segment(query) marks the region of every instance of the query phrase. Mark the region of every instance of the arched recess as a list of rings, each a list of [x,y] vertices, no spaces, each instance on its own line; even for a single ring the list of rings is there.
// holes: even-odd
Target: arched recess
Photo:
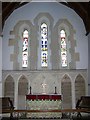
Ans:
[[[14,104],[14,86],[15,88],[14,84],[14,80],[12,76],[10,75],[9,74],[5,80],[4,87],[4,96],[6,97],[10,97],[10,98],[13,102]]]
[[[36,40],[35,35],[34,27],[31,22],[30,20],[22,20],[18,21],[18,23],[14,26],[13,31],[10,32],[12,33],[11,36],[12,34],[16,37],[14,39],[12,38],[13,39],[13,43],[12,46],[14,47],[14,51],[10,56],[11,60],[13,63],[13,69],[16,70],[16,69],[19,70],[29,70],[36,66],[36,62],[35,59],[34,59],[32,54],[34,54],[36,57],[36,44],[33,45],[33,42],[36,43],[35,40]],[[22,50],[23,42],[24,37],[23,39],[23,34],[24,30],[27,30],[28,32],[28,55],[27,59],[28,61],[28,65],[27,67],[23,67],[22,64],[22,52],[23,54]],[[11,45],[10,43],[11,39],[9,41],[10,46]],[[33,50],[34,48],[34,52],[30,52]]]
[[[24,109],[26,106],[25,101],[26,103],[26,96],[28,93],[28,81],[24,75],[20,77],[18,84],[18,109]]]
[[[82,75],[78,74],[75,80],[75,91],[76,101],[77,103],[77,101],[81,96],[85,95],[85,81]]]
[[[52,58],[53,56],[52,61],[52,68],[55,69],[76,69],[76,61],[79,61],[79,53],[75,52],[75,48],[77,44],[73,44],[76,42],[74,38],[75,31],[73,25],[66,19],[59,19],[55,25],[52,32],[52,40],[51,44],[52,48],[52,56],[53,54]],[[66,45],[65,44],[66,48],[64,49],[63,50],[62,47],[62,40],[60,35],[60,31],[64,30],[65,34],[65,37],[61,37],[64,38]],[[62,66],[62,62],[61,61],[64,61],[66,58],[67,64],[67,66]],[[66,50],[66,57],[65,59],[64,56]],[[62,59],[61,51],[63,54],[63,60]],[[77,58],[74,57],[77,56]],[[53,46],[54,44],[54,48]],[[64,45],[63,47],[64,48]],[[57,54],[54,54],[55,53]]]
[[[66,74],[65,74],[61,81],[61,87],[62,101],[62,108],[72,108],[72,94],[71,89],[72,91],[71,86],[71,82],[70,77]]]

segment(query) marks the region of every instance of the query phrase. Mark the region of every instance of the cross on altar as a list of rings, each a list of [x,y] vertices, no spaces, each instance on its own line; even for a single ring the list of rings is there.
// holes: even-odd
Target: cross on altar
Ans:
[[[42,85],[43,89],[43,93],[41,94],[46,94],[45,89],[46,84],[47,85],[45,82],[45,80]]]

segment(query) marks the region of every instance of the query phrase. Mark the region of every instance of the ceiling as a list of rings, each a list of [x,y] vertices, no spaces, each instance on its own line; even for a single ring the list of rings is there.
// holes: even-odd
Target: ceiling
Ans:
[[[67,6],[73,9],[82,19],[84,23],[86,30],[86,34],[87,36],[89,32],[90,34],[90,2],[60,2],[58,3],[62,3],[62,4]],[[28,3],[29,2],[2,2],[2,29],[6,20],[14,10]]]

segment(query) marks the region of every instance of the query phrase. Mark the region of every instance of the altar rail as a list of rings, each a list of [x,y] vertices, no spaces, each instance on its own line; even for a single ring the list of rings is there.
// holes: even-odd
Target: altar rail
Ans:
[[[25,110],[27,109],[23,110],[4,110],[4,112],[7,112],[11,114],[17,114],[15,113],[19,114],[17,116],[19,119],[20,115],[19,117],[20,113],[26,113],[24,114],[31,113],[42,113],[49,112],[54,113],[52,112],[56,113],[54,112],[61,113],[62,113],[62,119],[63,117],[63,113],[69,113],[71,115],[68,117],[72,118],[71,113],[74,113],[72,114],[77,113],[78,116],[78,112],[82,112],[86,113],[86,112],[90,113],[90,110],[89,110],[85,108],[86,109],[69,109],[55,110]],[[24,117],[25,117],[25,116],[24,115]]]
[[[4,112],[14,113],[15,112],[21,113],[22,112],[27,112],[25,113],[31,112],[29,113],[34,112],[63,112],[61,113],[68,112],[89,112],[90,114],[90,110],[86,109],[86,108],[82,109],[69,109],[55,110],[27,110],[25,109],[21,110],[19,109],[15,110],[17,109],[13,110],[4,110]]]

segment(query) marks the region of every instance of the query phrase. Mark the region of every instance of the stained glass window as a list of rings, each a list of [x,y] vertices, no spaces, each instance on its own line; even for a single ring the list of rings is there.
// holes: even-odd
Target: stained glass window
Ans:
[[[48,65],[48,27],[46,23],[42,23],[41,26],[41,66],[43,67],[47,67]]]
[[[61,63],[62,67],[66,67],[67,65],[67,48],[66,39],[66,35],[64,30],[61,30],[60,33],[61,47]]]
[[[29,35],[28,34],[28,30],[24,30],[23,35],[23,41],[22,54],[22,67],[28,67],[28,39]]]

